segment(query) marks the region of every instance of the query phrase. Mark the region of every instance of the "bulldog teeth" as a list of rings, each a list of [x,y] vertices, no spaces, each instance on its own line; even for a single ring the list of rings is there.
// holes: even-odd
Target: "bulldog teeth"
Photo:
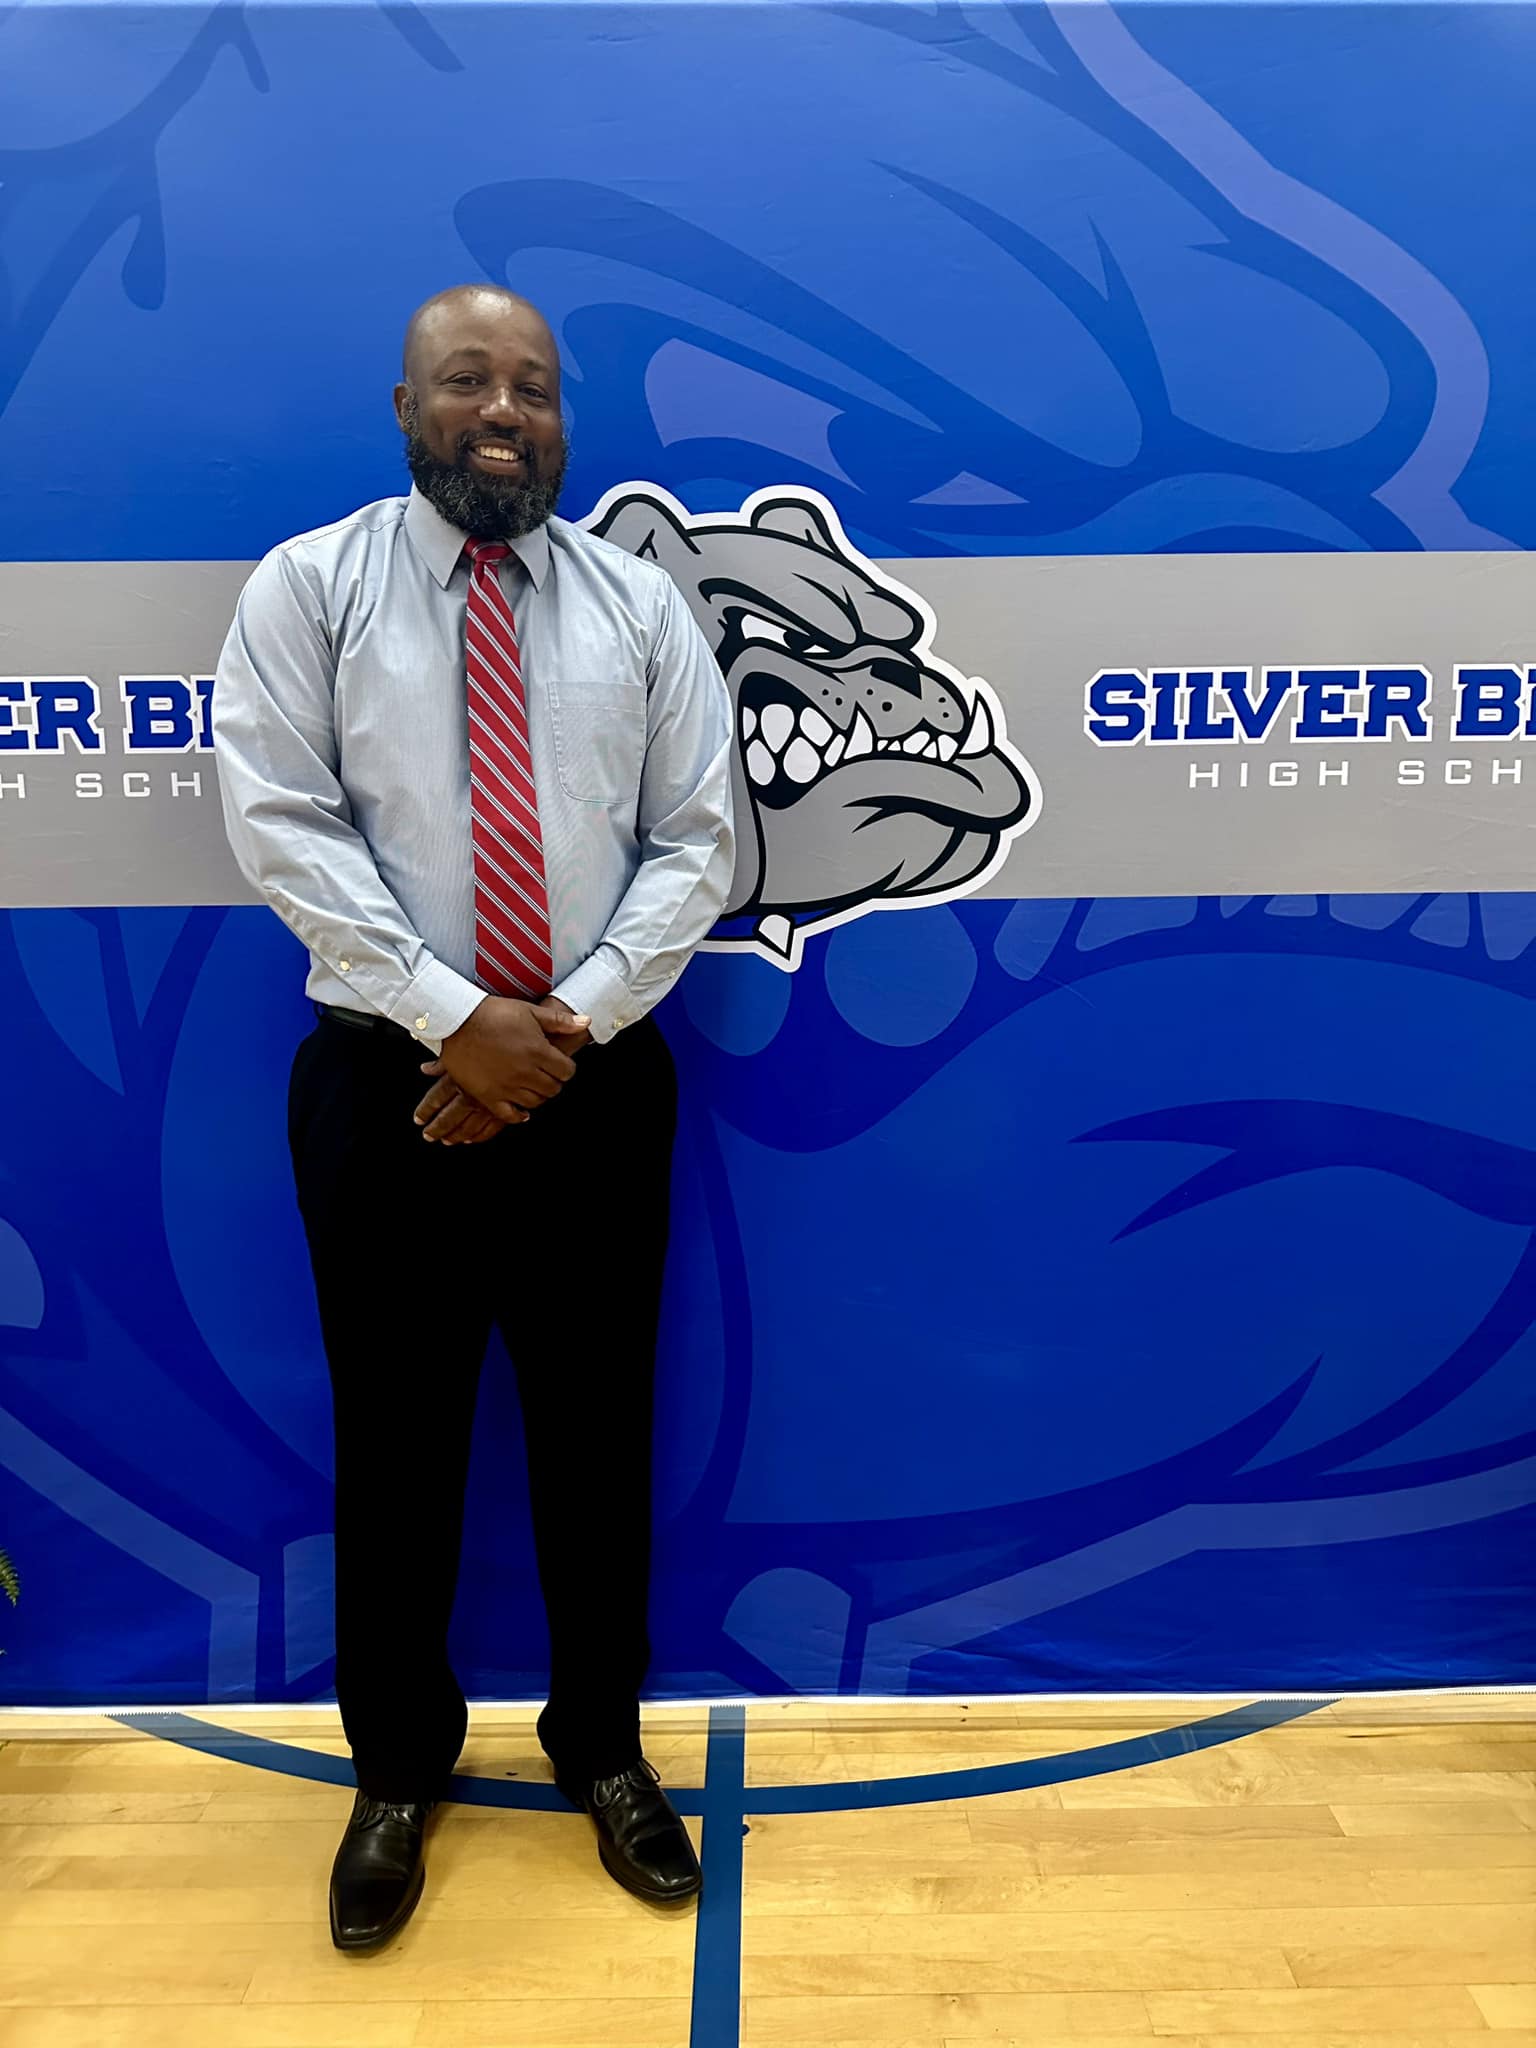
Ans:
[[[818,776],[823,768],[821,756],[805,737],[796,737],[784,755],[784,771],[797,783],[808,784]]]
[[[875,750],[875,740],[873,732],[864,713],[857,710],[847,738],[846,758],[850,760],[872,754]]]
[[[785,702],[771,702],[759,709],[743,709],[739,721],[748,775],[756,786],[766,789],[782,776],[802,789],[841,764],[879,753],[946,763],[965,751],[983,752],[992,742],[992,726],[983,700],[979,699],[964,743],[924,726],[904,737],[878,738],[863,711],[857,709],[847,735],[837,732],[827,718],[813,707],[803,706],[798,713]]]
[[[978,694],[975,700],[970,721],[958,751],[961,758],[978,756],[993,750],[995,743],[993,723],[986,699]]]
[[[781,753],[794,731],[794,714],[788,705],[782,702],[773,702],[766,706],[761,715],[762,736],[768,748],[775,755]]]

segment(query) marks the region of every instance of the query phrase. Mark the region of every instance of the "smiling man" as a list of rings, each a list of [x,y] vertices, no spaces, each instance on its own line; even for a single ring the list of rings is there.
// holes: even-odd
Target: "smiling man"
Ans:
[[[667,573],[554,517],[566,463],[556,343],[538,311],[508,291],[470,285],[434,297],[410,321],[395,405],[415,489],[275,548],[247,583],[218,668],[214,730],[227,828],[242,869],[308,948],[317,1025],[294,1059],[287,1123],[331,1379],[336,1441],[336,1686],[360,1790],[331,1875],[331,1927],[340,1948],[376,1948],[406,1922],[423,1888],[425,1827],[462,1748],[467,1708],[447,1652],[478,1373],[492,1327],[506,1338],[523,1404],[537,1560],[551,1637],[551,1685],[538,1732],[563,1792],[592,1815],[607,1871],[648,1901],[690,1898],[701,1882],[690,1840],[641,1752],[638,1695],[647,1665],[652,1386],[675,1114],[675,1074],[651,1012],[719,915],[732,874],[728,695],[707,643]]]

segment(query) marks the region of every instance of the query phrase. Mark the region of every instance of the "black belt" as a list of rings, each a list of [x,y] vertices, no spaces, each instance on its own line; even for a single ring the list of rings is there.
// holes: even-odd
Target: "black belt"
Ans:
[[[420,1044],[409,1031],[383,1016],[373,1012],[365,1013],[316,1001],[313,1006],[320,1021],[338,1024],[350,1030],[382,1034],[401,1039],[413,1044]]]

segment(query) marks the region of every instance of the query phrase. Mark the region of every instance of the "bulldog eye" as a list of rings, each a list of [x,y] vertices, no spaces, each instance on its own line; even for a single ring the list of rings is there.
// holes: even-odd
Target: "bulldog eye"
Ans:
[[[744,613],[739,615],[741,635],[744,641],[775,645],[784,649],[797,658],[824,658],[833,655],[834,649],[827,643],[819,640],[806,631],[789,627],[759,615]]]
[[[757,615],[743,613],[740,618],[740,628],[743,639],[754,642],[763,642],[788,648],[790,641],[790,631],[781,624]]]

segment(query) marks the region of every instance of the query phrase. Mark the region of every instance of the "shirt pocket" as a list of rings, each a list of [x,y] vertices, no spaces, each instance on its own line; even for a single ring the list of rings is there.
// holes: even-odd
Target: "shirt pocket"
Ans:
[[[547,685],[560,783],[566,795],[576,801],[614,805],[637,801],[646,740],[646,691],[640,683],[597,682],[568,678]]]

